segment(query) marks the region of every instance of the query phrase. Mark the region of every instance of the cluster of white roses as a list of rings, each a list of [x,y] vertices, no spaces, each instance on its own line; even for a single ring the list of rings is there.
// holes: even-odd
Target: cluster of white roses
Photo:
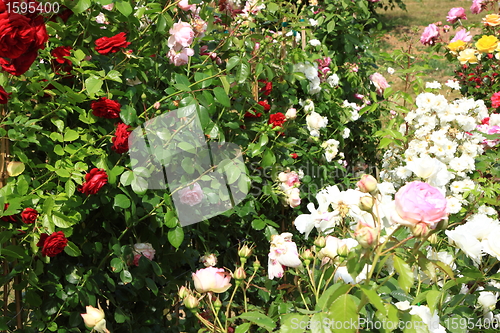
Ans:
[[[320,83],[321,83],[320,79],[318,75],[318,63],[311,64],[309,61],[304,63],[299,63],[294,65],[294,72],[299,72],[304,74],[309,81],[309,93],[313,95],[319,93],[321,90]]]
[[[459,212],[465,202],[463,193],[475,187],[474,182],[469,178],[469,174],[475,170],[475,158],[484,152],[484,137],[479,133],[473,132],[484,118],[488,117],[488,111],[483,101],[463,98],[449,103],[443,95],[431,93],[423,93],[418,95],[416,101],[417,109],[409,112],[405,117],[406,123],[401,126],[400,131],[404,136],[411,138],[408,142],[408,148],[404,151],[399,147],[395,147],[385,152],[381,179],[392,182],[397,186],[400,186],[413,176],[420,178],[439,189],[448,197],[448,212],[453,214]]]

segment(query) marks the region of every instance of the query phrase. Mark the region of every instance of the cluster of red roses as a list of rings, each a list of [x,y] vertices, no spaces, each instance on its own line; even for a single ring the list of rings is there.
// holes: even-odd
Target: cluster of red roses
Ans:
[[[13,11],[8,11],[5,2],[10,3],[10,0],[0,1],[0,64],[3,70],[13,75],[18,76],[24,74],[30,67],[37,57],[39,48],[44,50],[48,37],[45,25],[44,18],[35,12],[22,15]],[[38,5],[36,1],[28,1],[34,3]]]

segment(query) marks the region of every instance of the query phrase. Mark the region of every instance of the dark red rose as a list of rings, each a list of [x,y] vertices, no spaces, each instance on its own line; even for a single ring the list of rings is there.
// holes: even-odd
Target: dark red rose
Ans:
[[[59,46],[52,50],[51,53],[52,56],[55,57],[55,62],[56,62],[60,64],[65,64],[72,65],[72,63],[69,59],[65,58],[63,58],[71,55],[72,46]]]
[[[293,159],[297,159],[298,158],[298,154],[296,153],[291,153],[290,155]]]
[[[252,113],[248,111],[245,113],[244,117],[247,118],[258,118],[262,116],[262,113],[258,112],[257,112],[254,110],[253,109],[254,113]]]
[[[18,58],[28,50],[35,39],[35,29],[32,27],[30,19],[22,15],[11,12],[0,13],[0,57],[10,58],[11,59]]]
[[[8,10],[7,9],[7,8],[3,1],[0,1],[0,13],[2,13]]]
[[[128,140],[131,133],[128,129],[131,127],[123,123],[119,123],[116,130],[115,135],[112,139],[113,144],[111,148],[116,152],[121,154],[126,152],[130,149],[129,148]]]
[[[286,120],[286,116],[280,112],[278,112],[278,113],[270,115],[269,124],[273,124],[273,128],[279,126],[283,127],[282,126],[283,124]]]
[[[6,222],[15,222],[16,220],[15,215],[8,215],[10,216],[5,216],[1,217],[2,220]],[[8,209],[9,205],[7,202],[4,206],[4,211],[6,211]]]
[[[7,93],[3,87],[1,85],[0,87],[0,104],[7,104],[9,97],[10,93]]]
[[[42,256],[54,257],[58,254],[62,252],[69,242],[62,231],[52,233],[50,236],[48,234],[44,233],[40,235],[40,239],[36,246],[42,247]]]
[[[77,189],[82,193],[88,195],[95,194],[107,183],[108,177],[106,173],[103,169],[93,168],[90,172],[86,174],[85,179],[85,183]]]
[[[128,47],[131,43],[126,41],[126,33],[122,32],[112,37],[102,37],[96,40],[95,43],[96,45],[95,50],[102,55],[106,55],[110,53],[114,53],[118,51],[122,48]]]
[[[257,103],[263,107],[265,111],[269,111],[271,107],[268,103],[267,100],[263,100],[265,101],[261,101]]]
[[[111,119],[118,118],[119,116],[121,105],[118,101],[110,100],[106,97],[102,97],[97,101],[91,102],[91,107],[95,116],[103,118]]]
[[[38,212],[35,209],[31,208],[25,208],[21,214],[22,221],[27,224],[30,224],[35,223],[38,216]]]
[[[38,56],[38,50],[33,48],[21,56],[10,61],[0,58],[0,64],[3,70],[15,76],[19,76],[23,74],[30,68],[32,64]]]
[[[267,96],[271,94],[272,88],[273,87],[272,82],[265,80],[258,80],[258,82],[260,82],[264,83],[264,87],[262,87],[260,91],[264,93],[263,94]]]

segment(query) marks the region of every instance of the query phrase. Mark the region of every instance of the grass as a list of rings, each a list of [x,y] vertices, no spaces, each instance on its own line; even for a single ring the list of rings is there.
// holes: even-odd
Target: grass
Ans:
[[[480,26],[481,21],[486,13],[482,13],[477,15],[470,12],[470,6],[473,1],[467,0],[405,0],[406,12],[397,7],[392,10],[385,11],[382,9],[378,11],[379,17],[384,26],[385,32],[379,41],[378,47],[382,52],[393,53],[397,50],[405,52],[411,51],[415,65],[428,65],[429,69],[421,71],[423,75],[422,77],[425,82],[437,81],[443,83],[452,78],[456,67],[454,64],[448,62],[444,57],[444,53],[437,53],[438,59],[426,58],[429,54],[434,52],[431,47],[422,45],[419,40],[426,26],[441,21],[443,25],[447,24],[446,17],[450,9],[454,7],[464,7],[468,19],[463,21],[464,25],[469,26],[472,24],[475,26]],[[398,91],[404,90],[405,84],[404,80],[398,77],[397,74],[391,76],[387,75],[386,76],[393,89]],[[448,42],[454,35],[456,30],[453,30],[441,35],[442,42]],[[379,64],[383,70],[392,65],[382,60]]]

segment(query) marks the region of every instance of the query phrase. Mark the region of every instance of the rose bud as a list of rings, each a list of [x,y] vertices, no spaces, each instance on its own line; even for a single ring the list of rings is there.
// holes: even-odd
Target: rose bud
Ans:
[[[375,201],[373,197],[369,196],[365,196],[361,197],[359,202],[359,206],[361,210],[369,212],[371,211]]]
[[[215,255],[216,254],[206,254],[206,255],[201,257],[200,260],[205,266],[206,267],[215,266],[217,263],[217,259]]]
[[[256,256],[254,263],[253,261],[253,267],[256,272],[261,266],[260,262]]]
[[[286,111],[285,115],[286,119],[290,120],[294,120],[297,116],[297,112],[295,108],[290,108]]]
[[[246,279],[247,276],[245,271],[243,267],[238,267],[233,274],[234,279],[238,281],[240,281]]]
[[[178,292],[178,296],[182,299],[183,299],[191,294],[190,290],[184,286],[181,286],[181,287]]]
[[[183,302],[186,308],[193,310],[197,309],[197,308],[199,304],[199,300],[193,295],[191,294],[184,298]]]
[[[213,304],[213,305],[215,309],[215,313],[217,314],[222,306],[222,304],[219,298],[217,297],[214,303]]]
[[[376,190],[377,188],[377,181],[373,176],[366,174],[364,174],[358,182],[357,185],[362,193],[370,193]]]
[[[248,247],[245,243],[238,251],[238,256],[241,258],[249,258],[252,253],[252,248]]]
[[[359,220],[356,230],[354,234],[355,238],[358,242],[363,248],[367,248],[371,247],[376,244],[377,244],[379,237],[379,231],[375,228]]]
[[[106,329],[105,322],[104,316],[105,318],[104,312],[100,306],[100,305],[97,306],[100,308],[95,308],[92,306],[86,306],[86,313],[81,315],[84,321],[86,327],[91,328],[92,328],[98,332],[110,332]]]
[[[420,223],[418,223],[414,226],[411,229],[414,236],[420,238],[426,237],[431,230],[429,227],[430,226],[426,223],[422,222]]]
[[[317,237],[314,243],[319,249],[320,247],[320,249],[325,247],[326,245],[326,241],[325,237],[321,236],[320,236],[318,237]]]

